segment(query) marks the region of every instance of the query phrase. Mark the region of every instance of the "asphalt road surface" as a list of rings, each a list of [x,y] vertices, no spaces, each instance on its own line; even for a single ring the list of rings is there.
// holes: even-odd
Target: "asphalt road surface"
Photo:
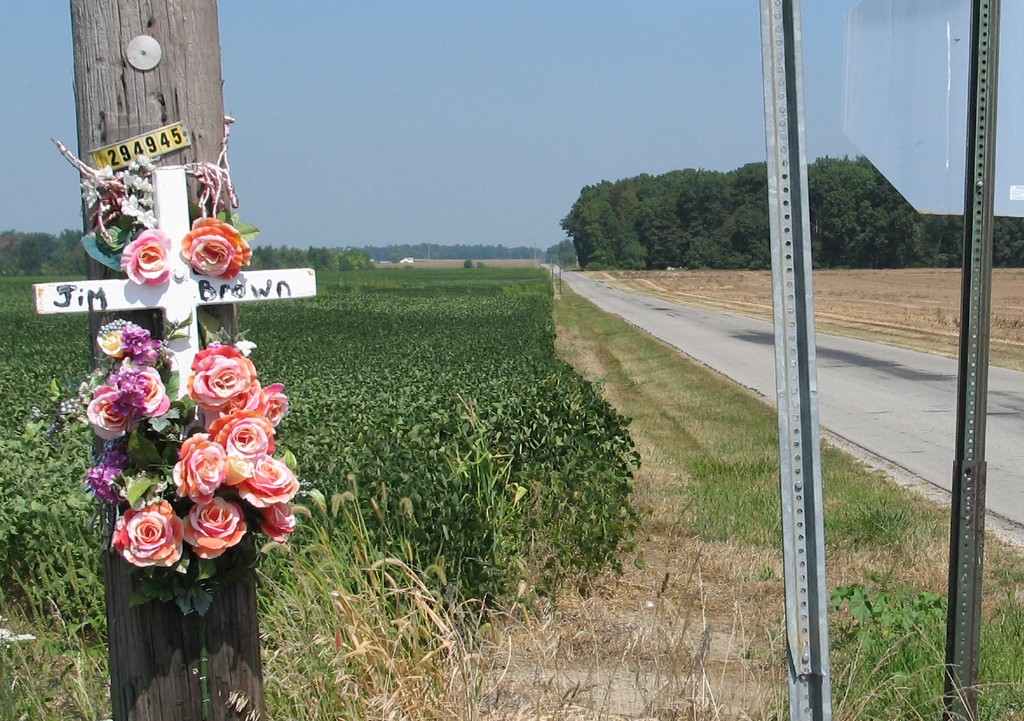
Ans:
[[[816,343],[820,425],[827,440],[845,448],[904,483],[917,486],[949,503],[955,442],[957,367],[955,360],[853,339],[818,334]],[[577,293],[607,312],[613,313],[774,403],[776,399],[773,325],[768,322],[673,304],[651,297],[625,293],[579,273],[563,272],[562,279]],[[1024,373],[994,367],[990,369],[986,453],[988,467],[986,503],[987,527],[1020,542],[1024,535]]]

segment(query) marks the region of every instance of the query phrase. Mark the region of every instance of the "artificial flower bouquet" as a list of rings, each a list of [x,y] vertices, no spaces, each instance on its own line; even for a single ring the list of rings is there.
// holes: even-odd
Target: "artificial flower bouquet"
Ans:
[[[96,438],[93,461],[85,484],[108,511],[112,548],[139,572],[133,601],[174,600],[183,612],[206,614],[215,584],[251,567],[256,558],[256,534],[283,543],[296,526],[291,504],[299,489],[293,455],[277,453],[275,433],[289,406],[281,384],[262,385],[248,356],[255,345],[245,340],[212,342],[197,354],[190,368],[175,368],[173,355],[164,343],[136,324],[119,320],[101,327],[96,342],[103,360],[78,388],[77,396],[62,403],[54,431],[71,421],[90,426]],[[249,242],[259,231],[230,212],[237,204],[226,162],[227,134],[231,119],[227,118],[219,163],[195,163],[184,168],[199,180],[199,203],[192,206],[192,229],[176,244],[156,225],[152,160],[140,155],[122,172],[88,167],[57,142],[58,149],[80,170],[90,230],[81,240],[88,255],[109,268],[126,273],[129,282],[149,286],[171,284],[171,253],[179,252],[195,274],[229,280],[236,277],[253,257]],[[181,329],[167,328],[168,339]]]
[[[105,360],[79,387],[77,397],[63,403],[60,412],[67,419],[89,424],[97,439],[94,462],[86,477],[87,488],[108,508],[113,519],[111,541],[113,549],[140,572],[134,601],[175,600],[184,612],[208,609],[214,583],[253,563],[255,534],[283,543],[296,526],[291,503],[300,489],[291,454],[276,455],[276,430],[289,408],[282,384],[262,385],[248,353],[254,345],[244,340],[234,345],[213,342],[197,354],[187,377],[187,393],[176,399],[179,375],[164,344],[135,323],[116,321],[102,327],[96,340]]]

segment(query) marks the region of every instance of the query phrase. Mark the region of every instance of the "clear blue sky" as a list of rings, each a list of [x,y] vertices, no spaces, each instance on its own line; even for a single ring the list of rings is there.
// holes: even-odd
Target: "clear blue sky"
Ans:
[[[759,3],[754,0],[461,0],[393,0],[386,2],[220,0],[220,12],[225,108],[235,118],[229,154],[243,218],[264,230],[259,242],[277,245],[357,246],[402,243],[535,245],[542,250],[565,238],[559,225],[584,185],[645,173],[658,174],[683,167],[728,170],[765,158]],[[0,229],[55,232],[81,226],[77,173],[53,148],[51,137],[76,146],[69,3],[0,0],[0,138],[4,171],[0,175]],[[806,140],[810,158],[858,154],[841,132],[842,61],[845,16],[855,0],[805,0],[802,4],[805,64]]]

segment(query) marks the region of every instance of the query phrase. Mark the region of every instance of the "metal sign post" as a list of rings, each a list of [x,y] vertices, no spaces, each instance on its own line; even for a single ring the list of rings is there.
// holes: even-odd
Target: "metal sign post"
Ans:
[[[802,55],[798,0],[761,0],[768,184],[771,244],[784,565],[789,663],[790,717],[793,721],[827,721],[831,719],[831,683],[828,640],[822,491],[811,270],[811,252],[802,92]]]
[[[968,721],[977,718],[977,686],[979,665],[986,480],[985,442],[989,356],[995,157],[999,0],[974,0],[972,4],[972,35],[964,225],[964,243],[959,363],[956,452],[953,469],[945,695],[945,720]]]

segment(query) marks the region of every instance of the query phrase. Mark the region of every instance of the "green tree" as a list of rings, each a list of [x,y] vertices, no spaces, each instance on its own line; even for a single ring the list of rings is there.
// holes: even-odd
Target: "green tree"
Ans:
[[[732,197],[732,215],[726,222],[726,231],[731,253],[737,267],[756,269],[770,268],[768,197],[768,190],[766,162],[749,163],[727,174],[730,181]]]
[[[918,249],[919,217],[913,209],[865,158],[849,159],[826,158],[818,158],[808,169],[809,208],[812,225],[812,244],[815,265],[819,267],[850,267],[895,268],[919,264]]]
[[[367,270],[373,268],[373,264],[371,256],[366,250],[348,248],[338,253],[336,261],[338,270],[345,271]]]
[[[337,253],[326,248],[321,248],[311,247],[306,251],[307,259],[307,264],[317,271],[329,271],[338,270]]]
[[[55,242],[52,235],[41,233],[21,234],[16,256],[16,263],[17,271],[22,275],[42,275],[43,267],[47,254],[47,245]]]
[[[614,249],[613,240],[618,223],[614,209],[608,199],[610,195],[611,183],[603,181],[598,185],[585,187],[581,192],[580,198],[575,202],[568,215],[562,221],[562,226],[568,235],[573,238],[579,265],[584,268],[595,266],[604,267],[615,267],[617,258]]]
[[[557,265],[563,268],[569,268],[576,265],[575,247],[571,239],[566,239],[551,247],[545,252],[545,262]]]

